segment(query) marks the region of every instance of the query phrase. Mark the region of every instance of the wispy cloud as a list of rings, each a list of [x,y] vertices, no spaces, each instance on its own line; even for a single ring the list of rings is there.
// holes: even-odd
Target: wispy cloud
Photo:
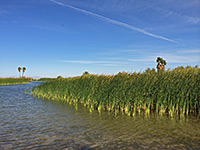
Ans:
[[[152,56],[147,56],[140,59],[129,59],[129,61],[136,62],[155,62],[156,58],[158,57],[162,57],[169,63],[188,63],[186,64],[193,63],[200,63],[200,56],[193,55],[191,56],[181,55],[175,54],[155,53],[156,54],[152,54]]]
[[[200,23],[200,18],[194,17],[183,15],[181,16],[184,18],[189,22],[196,24]]]
[[[190,53],[191,54],[196,53],[200,53],[200,50],[184,50],[180,51],[177,52],[181,53]]]
[[[105,17],[101,15],[95,13],[82,9],[66,4],[53,0],[48,0],[59,5],[70,8],[75,10],[86,14],[92,16],[97,17],[97,18],[107,22],[113,24],[129,29],[131,29],[131,30],[139,32],[152,37],[160,39],[171,42],[178,44],[178,42],[168,38],[158,35],[148,32],[144,30],[128,24],[123,22],[118,21],[113,19],[111,19],[107,17]]]
[[[157,56],[163,56],[168,62],[173,63],[188,63],[186,64],[191,63],[196,63],[200,62],[200,60],[199,56],[190,56],[184,55],[170,54],[162,54]]]
[[[108,60],[124,60],[124,58],[116,57],[105,57],[101,59]]]
[[[112,61],[92,61],[88,60],[90,61],[86,60],[60,60],[59,62],[67,63],[82,64],[127,64],[127,62]]]
[[[137,62],[150,62],[155,61],[155,58],[157,57],[151,57],[153,56],[149,57],[141,58],[137,59],[139,58],[135,59],[128,59],[128,61]]]
[[[144,50],[138,49],[122,49],[124,50],[119,50],[115,52],[122,53],[144,53]]]
[[[200,18],[196,17],[192,17],[187,15],[176,12],[168,9],[164,9],[158,8],[156,9],[160,11],[158,12],[161,12],[165,14],[167,16],[171,16],[184,19],[185,20],[190,23],[195,24],[196,24],[200,23]]]

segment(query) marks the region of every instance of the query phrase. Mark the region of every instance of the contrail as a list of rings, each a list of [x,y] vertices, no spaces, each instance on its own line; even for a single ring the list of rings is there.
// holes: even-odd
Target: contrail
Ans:
[[[119,21],[111,19],[95,13],[85,10],[79,8],[66,4],[53,0],[48,0],[62,6],[70,8],[83,13],[96,17],[100,19],[109,23],[113,24],[129,29],[140,32],[141,33],[151,36],[151,37],[155,37],[156,38],[165,40],[171,42],[178,44],[179,44],[179,43],[171,39],[165,38],[165,37],[153,34],[144,30],[133,26]]]

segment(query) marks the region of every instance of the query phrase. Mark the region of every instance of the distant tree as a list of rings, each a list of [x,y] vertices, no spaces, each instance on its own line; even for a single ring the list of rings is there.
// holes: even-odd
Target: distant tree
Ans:
[[[23,70],[23,74],[22,77],[23,77],[26,70],[26,67],[23,67],[22,70]]]
[[[89,73],[90,72],[86,71],[81,75],[88,75]]]
[[[21,75],[21,67],[18,67],[19,77],[20,79]]]
[[[58,76],[57,79],[63,79],[63,77],[62,76]]]
[[[157,71],[162,70],[164,70],[167,63],[166,62],[163,58],[157,57],[156,63],[157,62],[158,63],[157,66]]]

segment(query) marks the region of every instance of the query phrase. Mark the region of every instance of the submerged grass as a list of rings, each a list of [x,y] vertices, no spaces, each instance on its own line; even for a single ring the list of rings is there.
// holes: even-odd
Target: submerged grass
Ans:
[[[29,78],[0,78],[0,85],[10,85],[23,84],[27,84],[32,80]]]
[[[142,113],[147,115],[151,113],[164,114],[168,114],[172,116],[176,115],[183,116],[190,114],[200,115],[200,68],[185,67],[187,68],[179,67],[171,71],[170,70],[163,72],[155,72],[155,70],[147,70],[142,73],[133,73],[129,74],[124,72],[113,76],[97,75],[86,75],[78,77],[62,79],[49,82],[47,82],[37,87],[32,90],[32,95],[47,99],[64,101],[71,104],[72,103],[77,105],[77,101],[90,109],[90,111],[97,110],[101,113],[101,110],[106,110],[117,114],[121,112],[131,116]]]

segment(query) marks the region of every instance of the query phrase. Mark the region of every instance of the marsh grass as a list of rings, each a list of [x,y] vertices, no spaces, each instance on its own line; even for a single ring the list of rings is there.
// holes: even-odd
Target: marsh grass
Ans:
[[[185,68],[181,67],[175,68],[177,69],[158,72],[149,69],[142,73],[130,73],[130,74],[123,72],[116,75],[111,76],[99,75],[86,75],[78,77],[62,79],[49,82],[47,82],[37,87],[32,90],[32,95],[47,99],[63,101],[76,106],[76,103],[80,103],[89,108],[90,112],[97,110],[100,112],[104,110],[112,112],[116,115],[121,112],[130,116],[134,116],[137,114],[142,114],[147,115],[154,113],[161,115],[166,114],[172,117],[175,115],[181,116],[185,116],[192,114],[199,116],[200,112],[200,68],[187,67]]]
[[[11,85],[22,84],[26,84],[30,83],[32,79],[30,78],[0,78],[0,85]]]

